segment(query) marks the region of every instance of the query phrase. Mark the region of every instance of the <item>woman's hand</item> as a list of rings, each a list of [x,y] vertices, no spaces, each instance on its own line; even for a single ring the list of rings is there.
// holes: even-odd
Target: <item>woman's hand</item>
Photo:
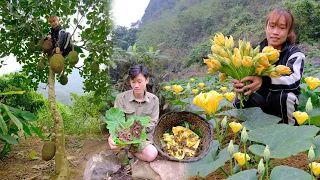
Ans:
[[[117,150],[121,148],[121,147],[116,145],[112,138],[112,137],[111,133],[108,139],[109,146],[111,149],[112,150]]]
[[[240,81],[235,79],[232,80],[233,84],[234,90],[236,93],[240,93],[245,92],[244,95],[246,95],[246,96],[256,92],[258,90],[259,90],[262,84],[262,77],[260,76],[247,76]],[[245,86],[244,83],[244,82],[248,81],[251,83]],[[248,91],[245,90],[248,89]]]

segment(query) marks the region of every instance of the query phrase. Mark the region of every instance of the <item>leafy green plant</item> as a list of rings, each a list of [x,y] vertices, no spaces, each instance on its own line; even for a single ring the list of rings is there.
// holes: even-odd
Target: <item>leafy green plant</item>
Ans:
[[[128,119],[125,118],[125,114],[123,112],[120,108],[110,108],[106,113],[105,120],[107,124],[107,128],[112,136],[112,138],[117,145],[138,144],[140,143],[147,138],[145,128],[147,124],[148,124],[150,120],[150,116],[141,116],[131,117]],[[141,123],[139,128],[141,128],[141,132],[136,137],[134,134],[130,129],[135,123],[135,121]],[[126,131],[129,133],[124,135],[128,136],[126,135],[131,136],[130,139],[125,139],[128,141],[121,141],[118,133],[123,132],[124,132]]]
[[[0,154],[0,159],[1,159],[5,156],[7,152],[11,151],[11,145],[19,144],[19,138],[21,137],[21,133],[19,132],[23,132],[23,137],[27,135],[32,136],[32,132],[33,132],[41,138],[44,139],[44,138],[40,130],[33,125],[33,122],[37,120],[36,116],[31,113],[27,111],[23,111],[6,105],[0,102],[0,142],[4,143],[4,146]],[[24,92],[22,91],[20,92],[14,92],[0,93],[0,96],[12,94],[23,94]]]

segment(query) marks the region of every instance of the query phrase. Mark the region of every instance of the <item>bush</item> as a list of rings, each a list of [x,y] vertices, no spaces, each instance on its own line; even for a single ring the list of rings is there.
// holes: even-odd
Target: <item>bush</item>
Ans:
[[[190,53],[187,58],[186,61],[186,65],[189,66],[196,63],[196,64],[200,64],[203,65],[203,58],[206,57],[207,57],[207,55],[211,53],[211,44],[210,40],[208,40],[202,43],[198,44],[191,49]]]

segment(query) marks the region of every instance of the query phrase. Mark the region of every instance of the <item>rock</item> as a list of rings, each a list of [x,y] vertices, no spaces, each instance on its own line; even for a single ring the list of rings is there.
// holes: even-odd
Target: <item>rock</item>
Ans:
[[[93,155],[88,161],[84,172],[84,180],[105,180],[106,178],[114,173],[116,173],[121,167],[121,166],[118,162],[115,155],[113,153],[109,154],[107,154],[102,151],[98,154]]]
[[[132,177],[134,179],[144,179],[157,180],[161,180],[161,178],[158,173],[157,173],[151,168],[150,163],[139,160],[135,161],[136,162],[131,161]]]
[[[177,180],[183,180],[187,178],[184,175],[184,163],[175,162],[171,161],[163,160],[157,160],[150,163],[151,168],[158,174],[159,174],[162,180],[172,179]]]

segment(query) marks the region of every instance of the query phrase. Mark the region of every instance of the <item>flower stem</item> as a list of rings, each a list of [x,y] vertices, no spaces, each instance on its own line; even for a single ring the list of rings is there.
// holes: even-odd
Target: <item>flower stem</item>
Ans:
[[[266,163],[266,179],[269,180],[269,174],[268,176],[269,171],[268,173],[268,168],[269,162],[268,164],[269,160],[267,160]]]
[[[223,169],[225,168],[219,167],[220,170],[228,177],[229,177],[229,174]]]
[[[311,163],[310,171],[311,179],[312,180],[314,180],[313,172],[312,167],[312,161]]]
[[[245,161],[246,168],[248,171],[249,167],[247,162],[247,158],[246,155],[247,157],[246,148],[246,142],[244,142],[244,147]]]
[[[311,124],[310,120],[310,117],[308,117],[308,123],[310,127],[310,122]]]
[[[233,175],[233,171],[232,162],[232,156],[230,156],[230,171],[231,177]]]
[[[216,130],[217,138],[220,144],[222,143],[220,138],[220,134],[219,125],[215,116],[214,117],[215,124],[216,126]]]

